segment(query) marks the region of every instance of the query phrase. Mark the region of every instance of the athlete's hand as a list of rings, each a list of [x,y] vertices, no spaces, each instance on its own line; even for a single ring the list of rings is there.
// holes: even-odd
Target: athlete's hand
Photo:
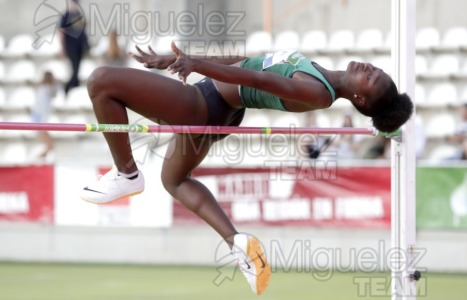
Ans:
[[[188,56],[184,53],[176,46],[174,41],[173,40],[171,46],[173,53],[174,51],[177,60],[166,69],[171,72],[173,74],[178,73],[178,76],[180,80],[182,80],[183,84],[187,86],[186,80],[190,73],[194,71],[195,67],[195,64],[193,60]]]
[[[129,56],[134,59],[138,62],[143,64],[147,68],[152,68],[161,70],[165,70],[170,64],[174,63],[176,59],[175,55],[160,55],[156,54],[154,50],[148,45],[148,52],[145,52],[135,45],[135,47],[139,55],[133,53],[129,53]]]

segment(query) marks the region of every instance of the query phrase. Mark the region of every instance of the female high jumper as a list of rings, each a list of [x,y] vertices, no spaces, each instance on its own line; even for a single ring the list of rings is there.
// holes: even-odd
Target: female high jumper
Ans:
[[[188,56],[172,43],[172,55],[158,55],[149,47],[147,53],[137,47],[138,54],[129,53],[132,58],[143,64],[147,68],[166,69],[172,73],[177,73],[181,82],[161,75],[136,69],[104,66],[94,70],[88,81],[88,90],[98,122],[105,124],[128,124],[127,108],[159,124],[184,125],[240,126],[246,108],[271,109],[292,113],[329,108],[337,98],[346,98],[361,113],[372,118],[373,126],[380,131],[389,132],[396,130],[410,118],[414,106],[407,94],[399,94],[394,81],[382,70],[368,63],[350,62],[345,71],[327,70],[296,51],[283,51],[250,58],[238,57],[231,58],[199,57]],[[175,138],[169,144],[161,175],[163,186],[176,199],[215,229],[228,244],[241,269],[255,294],[261,294],[267,287],[271,271],[260,242],[251,235],[239,234],[210,191],[189,175],[202,162],[212,145],[223,137],[185,134],[175,134]],[[123,197],[140,193],[144,191],[144,178],[134,160],[128,134],[116,133],[104,133],[115,164],[114,168],[98,180],[82,190],[81,197],[87,201],[99,204],[111,202]],[[192,71],[207,77],[194,85],[186,85],[186,79]]]

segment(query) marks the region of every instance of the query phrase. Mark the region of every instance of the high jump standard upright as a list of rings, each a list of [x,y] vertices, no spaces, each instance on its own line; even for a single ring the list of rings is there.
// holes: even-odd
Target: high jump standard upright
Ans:
[[[397,249],[400,255],[395,264],[391,265],[392,293],[392,300],[415,300],[417,291],[417,281],[420,275],[414,266],[416,249],[415,245],[416,233],[415,211],[416,207],[415,188],[416,150],[415,141],[416,137],[415,122],[415,111],[411,118],[406,124],[400,139],[393,139],[391,147],[391,199],[391,250]],[[415,60],[416,0],[392,0],[392,34],[393,40],[392,44],[393,76],[395,82],[401,92],[406,92],[413,100],[415,96]]]

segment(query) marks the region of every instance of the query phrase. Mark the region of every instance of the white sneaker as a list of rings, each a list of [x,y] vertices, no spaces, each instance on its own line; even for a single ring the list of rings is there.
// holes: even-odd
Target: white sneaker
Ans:
[[[142,172],[138,172],[138,177],[132,180],[126,178],[119,175],[117,169],[114,167],[108,172],[93,183],[84,188],[83,189],[80,196],[85,201],[97,204],[104,204],[112,202],[124,197],[135,195],[144,191],[144,186],[145,182]]]
[[[254,293],[258,295],[262,294],[268,286],[271,274],[270,266],[265,256],[264,250],[261,245],[258,239],[250,235],[244,234],[236,234],[234,237],[234,245],[232,251],[232,253],[236,259],[237,264],[250,285]]]

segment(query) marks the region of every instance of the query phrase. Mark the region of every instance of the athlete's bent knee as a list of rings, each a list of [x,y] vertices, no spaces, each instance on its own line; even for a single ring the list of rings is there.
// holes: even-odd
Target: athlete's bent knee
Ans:
[[[177,188],[180,184],[173,180],[174,179],[169,179],[163,176],[162,175],[161,182],[162,180],[162,184],[166,191],[173,196],[176,192]]]
[[[87,86],[88,92],[92,100],[93,99],[94,99],[100,92],[105,91],[105,87],[107,83],[109,72],[111,72],[110,67],[106,66],[100,66],[93,71],[89,77],[87,81]]]

